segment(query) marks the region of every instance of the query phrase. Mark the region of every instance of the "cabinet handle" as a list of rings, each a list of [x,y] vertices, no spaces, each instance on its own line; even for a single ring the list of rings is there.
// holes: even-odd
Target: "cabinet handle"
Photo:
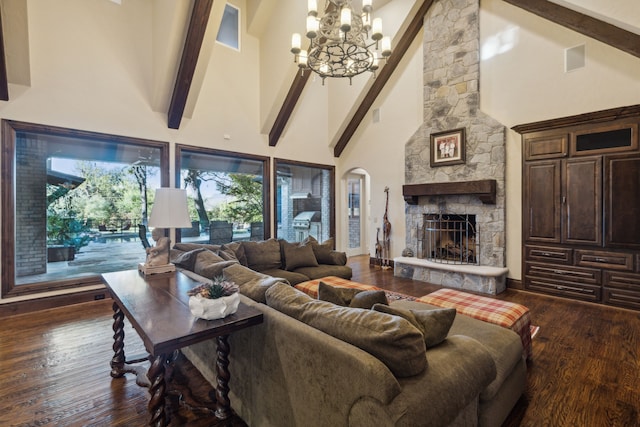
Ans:
[[[547,252],[542,252],[541,255],[545,257],[550,257],[551,255],[551,253]]]
[[[553,273],[561,275],[567,274],[567,272],[566,271],[558,270],[553,270]]]
[[[600,258],[596,257],[595,260],[597,262],[607,262],[607,259],[603,258]]]
[[[582,288],[572,288],[556,285],[555,287],[556,289],[561,291],[566,290],[572,290],[578,292],[584,293],[588,293],[588,291],[586,289]]]

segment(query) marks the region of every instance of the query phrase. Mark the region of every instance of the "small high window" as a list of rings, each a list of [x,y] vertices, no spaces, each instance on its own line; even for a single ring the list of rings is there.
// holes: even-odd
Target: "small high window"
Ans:
[[[239,32],[240,24],[240,10],[237,8],[227,3],[224,12],[216,40],[222,44],[234,49],[239,50],[240,46],[240,37]]]

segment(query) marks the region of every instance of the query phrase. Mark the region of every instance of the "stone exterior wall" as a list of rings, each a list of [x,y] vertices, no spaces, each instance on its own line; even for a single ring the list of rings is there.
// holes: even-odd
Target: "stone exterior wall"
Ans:
[[[476,196],[445,196],[421,197],[417,206],[406,205],[406,244],[415,254],[419,253],[417,232],[422,223],[422,213],[443,213],[474,214],[478,225],[480,244],[480,265],[505,267],[505,127],[480,111],[479,70],[480,51],[479,40],[479,0],[442,0],[435,3],[425,17],[423,50],[424,58],[424,123],[405,145],[405,184],[414,184],[465,181],[488,179],[497,179],[497,200],[495,205],[484,205]],[[466,134],[466,163],[457,165],[430,167],[430,138],[431,134],[464,127]]]
[[[46,273],[47,269],[47,245],[46,228],[47,224],[46,211],[47,154],[46,143],[37,140],[24,137],[18,137],[16,143],[16,173],[15,206],[16,241],[15,250],[15,277]]]

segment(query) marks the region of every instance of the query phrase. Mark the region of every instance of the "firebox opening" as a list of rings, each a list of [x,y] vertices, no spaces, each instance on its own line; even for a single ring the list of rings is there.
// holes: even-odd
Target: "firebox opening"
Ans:
[[[420,257],[436,262],[458,264],[479,264],[479,236],[477,228],[475,215],[462,214],[423,214],[423,225],[418,231],[419,240],[422,244],[422,250],[418,251]]]

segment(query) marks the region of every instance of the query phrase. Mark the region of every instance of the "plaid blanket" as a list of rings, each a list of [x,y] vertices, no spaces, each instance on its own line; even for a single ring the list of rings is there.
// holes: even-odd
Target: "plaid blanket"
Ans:
[[[523,346],[524,355],[530,360],[532,356],[531,337],[531,326],[529,309],[522,305],[467,293],[452,289],[444,288],[419,298],[418,301],[445,308],[455,308],[458,313],[467,315],[474,318],[501,326],[512,330],[520,336]]]

